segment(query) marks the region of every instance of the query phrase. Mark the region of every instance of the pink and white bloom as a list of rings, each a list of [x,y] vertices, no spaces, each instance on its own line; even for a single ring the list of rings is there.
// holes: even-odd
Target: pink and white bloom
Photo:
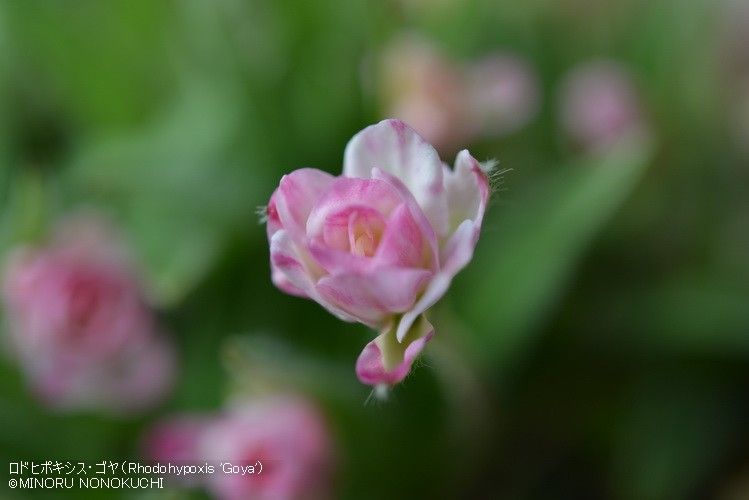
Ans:
[[[124,412],[140,410],[158,401],[171,385],[175,362],[171,345],[158,335],[152,314],[145,304],[133,271],[116,236],[102,221],[87,217],[71,220],[61,225],[49,245],[42,248],[22,248],[12,253],[6,264],[3,286],[3,296],[8,322],[10,348],[27,375],[32,388],[41,399],[51,405],[63,409],[93,408]]]
[[[215,473],[206,477],[207,487],[217,498],[224,500],[281,500],[330,498],[330,476],[332,472],[333,445],[325,420],[316,408],[303,399],[294,397],[276,397],[240,404],[214,419],[201,434],[198,448],[200,456],[217,467]],[[244,467],[252,467],[253,474],[226,473],[224,465]]]
[[[396,120],[385,120],[356,134],[347,145],[344,156],[343,175],[336,177],[316,169],[301,169],[284,176],[267,206],[267,230],[270,243],[272,279],[279,288],[288,293],[313,299],[342,320],[363,323],[382,333],[365,348],[356,365],[360,381],[373,385],[393,385],[404,378],[415,358],[434,331],[422,314],[442,297],[456,274],[472,259],[490,192],[488,178],[478,161],[465,150],[459,152],[453,170],[443,163],[434,148],[403,122]]]
[[[575,145],[587,151],[605,150],[626,138],[645,134],[646,129],[641,102],[632,76],[625,68],[616,62],[603,60],[585,63],[576,68],[565,78],[560,91],[560,117],[562,129]]]

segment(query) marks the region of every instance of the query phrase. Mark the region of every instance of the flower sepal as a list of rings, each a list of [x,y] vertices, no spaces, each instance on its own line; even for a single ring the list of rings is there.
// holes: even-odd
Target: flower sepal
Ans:
[[[412,365],[434,333],[434,328],[422,313],[412,325],[401,342],[397,340],[396,332],[399,321],[395,320],[390,322],[381,332],[379,336],[367,344],[357,360],[356,368],[357,376],[362,383],[378,387],[388,387],[401,382],[409,373]]]

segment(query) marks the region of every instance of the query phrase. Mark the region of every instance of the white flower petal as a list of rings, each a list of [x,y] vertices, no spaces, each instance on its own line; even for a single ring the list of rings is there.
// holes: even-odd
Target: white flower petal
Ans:
[[[369,178],[373,168],[378,168],[400,179],[411,192],[437,234],[442,237],[448,232],[448,210],[441,162],[435,149],[412,129],[399,120],[389,119],[368,127],[357,134],[349,141],[344,154],[344,175],[350,177]]]

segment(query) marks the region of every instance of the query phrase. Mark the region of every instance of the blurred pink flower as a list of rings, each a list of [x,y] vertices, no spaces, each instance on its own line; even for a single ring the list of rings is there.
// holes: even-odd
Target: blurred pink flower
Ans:
[[[161,421],[152,426],[144,438],[142,444],[142,453],[145,458],[155,461],[171,462],[185,462],[194,463],[202,461],[199,448],[199,444],[203,433],[212,420],[212,416],[205,414],[181,414]]]
[[[20,248],[9,256],[4,275],[3,296],[8,319],[10,347],[27,375],[35,392],[48,404],[64,409],[95,408],[126,412],[140,410],[158,400],[170,386],[174,368],[174,357],[171,346],[156,334],[151,312],[144,303],[133,271],[113,232],[100,220],[88,217],[70,220],[60,226],[47,248]]]
[[[731,129],[733,142],[739,151],[744,155],[749,155],[749,76],[743,82],[743,87],[737,85],[735,101],[731,110]]]
[[[413,36],[402,36],[385,49],[380,70],[381,79],[380,89],[385,115],[395,117],[408,123],[429,142],[442,152],[453,152],[475,134],[475,126],[471,120],[469,103],[462,69],[426,40]]]
[[[719,45],[714,58],[721,63],[721,96],[725,105],[729,132],[735,146],[743,157],[749,155],[749,97],[749,4],[741,0],[724,2],[719,20]]]
[[[267,225],[273,282],[284,292],[313,299],[342,320],[361,322],[383,333],[362,354],[357,371],[362,381],[368,384],[391,384],[400,381],[432,332],[431,324],[418,318],[447,291],[453,277],[470,262],[478,239],[490,189],[487,176],[477,161],[465,149],[459,153],[453,170],[443,164],[434,148],[409,127],[399,120],[386,120],[361,131],[352,138],[345,150],[343,175],[338,177],[313,169],[300,169],[283,177],[267,208]]]
[[[186,413],[161,420],[151,427],[144,436],[141,442],[141,455],[147,460],[163,464],[171,463],[175,465],[192,466],[202,465],[204,461],[200,447],[202,437],[207,427],[211,424],[214,417],[210,414]],[[205,479],[207,473],[198,473],[194,474],[169,474],[169,479],[176,480],[181,486],[199,486]]]
[[[720,6],[719,29],[719,52],[716,56],[730,77],[741,79],[746,77],[749,72],[749,5],[743,0],[726,1]]]
[[[332,443],[328,429],[322,416],[314,407],[302,399],[288,397],[284,398],[272,398],[243,404],[233,408],[213,420],[206,428],[200,437],[199,451],[204,460],[217,465],[215,473],[206,477],[208,489],[218,498],[225,500],[273,500],[330,498],[330,480],[333,456]],[[223,469],[235,467],[255,466],[254,474],[228,473]]]
[[[592,61],[579,66],[568,75],[562,85],[560,95],[560,118],[562,127],[567,136],[578,146],[588,151],[606,149],[625,138],[645,133],[645,127],[640,100],[633,79],[626,69],[613,61]]]
[[[521,57],[510,54],[493,54],[471,65],[468,70],[468,97],[471,121],[477,124],[481,134],[490,137],[502,136],[515,131],[526,125],[538,113],[540,97],[539,85],[533,67]]]
[[[535,115],[539,106],[539,92],[537,78],[533,67],[522,57],[506,53],[493,54],[466,67],[442,54],[438,48],[427,40],[414,35],[397,37],[385,50],[380,67],[380,93],[385,115],[395,117],[408,123],[439,151],[452,153],[461,145],[479,136],[498,137],[515,131],[528,123]]]

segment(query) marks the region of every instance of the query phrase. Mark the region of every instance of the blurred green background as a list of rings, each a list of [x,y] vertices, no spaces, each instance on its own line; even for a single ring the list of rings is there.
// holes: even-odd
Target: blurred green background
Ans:
[[[318,400],[330,418],[340,453],[334,495],[346,499],[447,498],[668,500],[749,498],[749,128],[739,128],[738,110],[749,112],[749,45],[726,43],[738,3],[709,0],[528,0],[524,2],[436,0],[275,0],[0,1],[0,250],[41,237],[62,213],[89,206],[110,214],[125,233],[141,263],[161,321],[179,347],[181,370],[175,392],[163,405],[137,419],[49,412],[31,397],[12,358],[0,362],[0,466],[21,458],[43,460],[136,457],[141,433],[161,414],[219,409],[227,395],[253,383],[305,392]],[[430,316],[438,333],[411,376],[383,403],[365,403],[370,390],[355,379],[354,361],[371,334],[365,327],[340,322],[314,303],[285,295],[270,284],[266,230],[257,222],[256,207],[264,205],[283,174],[306,165],[339,174],[346,142],[356,131],[386,116],[367,81],[379,52],[404,29],[429,39],[454,61],[470,61],[500,49],[526,57],[540,74],[540,113],[523,129],[496,139],[477,139],[466,145],[478,159],[497,158],[507,171],[493,200],[474,259]],[[561,138],[556,97],[561,80],[577,64],[600,56],[622,62],[635,75],[652,139],[593,156],[576,151]],[[177,498],[202,492],[127,492],[122,498]],[[69,498],[110,498],[112,491],[73,491]],[[14,498],[50,497],[40,492],[4,492],[0,496]]]

